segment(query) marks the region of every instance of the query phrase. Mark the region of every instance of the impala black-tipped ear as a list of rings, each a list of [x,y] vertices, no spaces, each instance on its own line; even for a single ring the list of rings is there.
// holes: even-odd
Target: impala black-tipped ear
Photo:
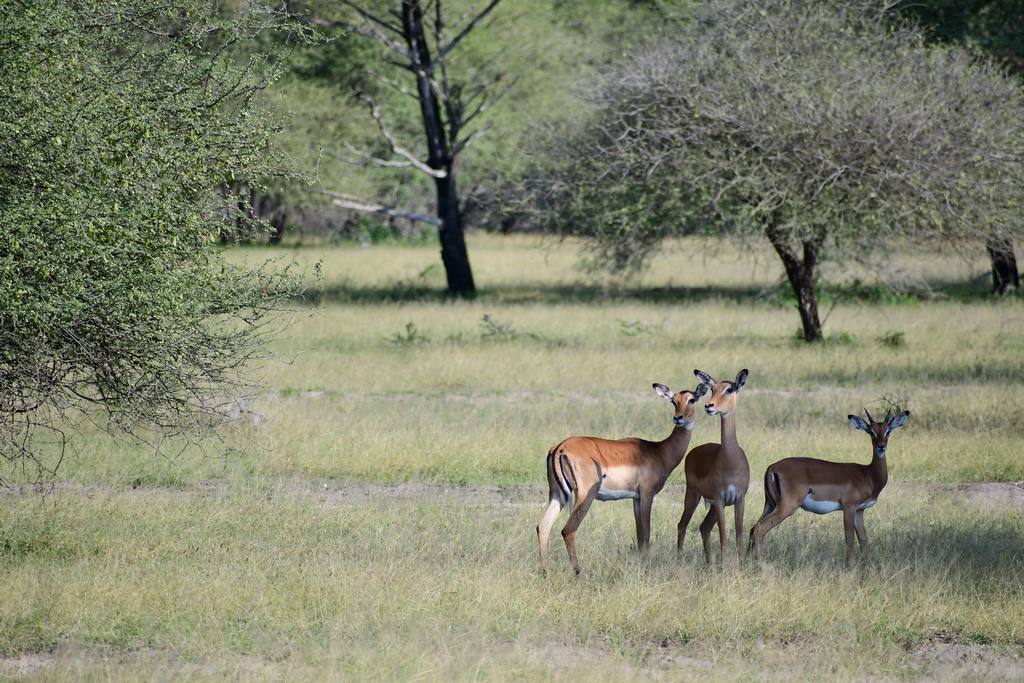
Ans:
[[[701,382],[703,383],[698,384],[696,388],[693,393],[696,399],[700,399],[704,395],[711,389],[711,385],[706,383]]]
[[[862,430],[868,432],[870,435],[870,428],[867,422],[862,418],[856,415],[848,415],[848,418],[852,426],[856,429]]]
[[[892,419],[887,428],[887,433],[891,433],[894,430],[904,425],[910,414],[909,410],[898,414]]]
[[[658,383],[653,383],[653,387],[659,395],[671,401],[674,397],[673,392],[666,386],[662,384]]]
[[[748,369],[743,369],[737,376],[734,382],[734,391],[739,391],[745,383],[747,379],[748,373]]]
[[[713,386],[716,382],[710,375],[699,370],[695,369],[694,374],[700,383],[703,385]]]

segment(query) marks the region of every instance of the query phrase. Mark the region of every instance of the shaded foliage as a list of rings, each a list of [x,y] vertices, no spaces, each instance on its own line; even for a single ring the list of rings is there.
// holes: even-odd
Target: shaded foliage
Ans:
[[[207,3],[142,1],[65,3],[54,0],[28,0],[7,6],[0,18],[0,69],[5,75],[0,95],[0,452],[8,461],[55,470],[66,445],[64,431],[82,413],[113,431],[142,437],[153,432],[197,439],[232,415],[250,384],[245,363],[266,354],[265,344],[278,319],[275,312],[284,297],[294,295],[298,284],[286,269],[237,267],[225,261],[213,242],[227,212],[217,193],[226,185],[282,173],[270,145],[279,124],[253,106],[253,97],[275,77],[276,67],[261,53],[233,60],[238,43],[277,26],[277,18],[254,3],[239,15],[207,16]]]

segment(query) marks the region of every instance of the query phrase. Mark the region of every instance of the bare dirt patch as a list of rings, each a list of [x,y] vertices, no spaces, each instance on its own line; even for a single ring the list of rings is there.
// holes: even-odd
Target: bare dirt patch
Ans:
[[[1020,651],[1016,654],[1001,653],[991,646],[977,643],[952,642],[938,637],[931,642],[918,645],[911,651],[911,660],[915,669],[930,680],[959,680],[983,678],[1001,680],[1021,680],[1024,676],[1024,663]]]

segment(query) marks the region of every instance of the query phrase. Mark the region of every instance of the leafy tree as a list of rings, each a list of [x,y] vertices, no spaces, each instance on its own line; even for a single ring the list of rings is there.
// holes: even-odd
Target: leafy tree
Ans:
[[[766,238],[780,257],[796,299],[806,341],[823,338],[815,288],[823,258],[867,260],[872,250],[883,249],[890,236],[957,237],[1007,232],[1023,201],[1020,134],[1024,101],[1019,85],[994,66],[979,62],[964,49],[925,47],[919,33],[909,28],[887,29],[881,18],[853,5],[776,0],[767,3],[741,0],[716,6],[671,42],[635,52],[592,89],[588,103],[594,113],[583,126],[555,131],[543,139],[532,197],[553,210],[545,219],[593,239],[601,261],[615,267],[636,267],[663,237],[700,224],[729,229],[744,238]]]
[[[920,23],[929,39],[939,42],[969,45],[998,62],[1019,78],[1024,79],[1024,4],[1016,0],[914,0],[897,5],[900,15]],[[986,239],[986,246],[992,264],[993,290],[997,295],[1020,289],[1020,277],[1011,237],[997,232]]]
[[[255,34],[274,28],[277,19],[256,3],[247,3],[245,12],[212,17],[203,0],[96,0],[68,3],[58,0],[21,0],[6,4],[0,19],[0,271],[0,451],[13,464],[35,463],[53,473],[67,446],[66,432],[85,416],[113,432],[144,438],[153,433],[199,439],[228,419],[252,384],[245,364],[266,354],[266,343],[281,321],[277,313],[283,299],[296,293],[299,283],[285,268],[235,266],[227,262],[212,242],[228,210],[218,196],[219,187],[281,173],[270,149],[279,124],[253,107],[253,97],[275,77],[277,67],[260,54],[238,57],[236,49]]]

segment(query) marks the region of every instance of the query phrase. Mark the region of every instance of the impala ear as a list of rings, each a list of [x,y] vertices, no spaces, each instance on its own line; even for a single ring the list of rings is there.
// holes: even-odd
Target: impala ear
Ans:
[[[910,411],[905,411],[896,415],[889,424],[886,433],[890,433],[896,429],[904,425],[910,414]]]
[[[695,369],[694,374],[702,386],[703,385],[712,386],[716,383],[714,379],[706,373],[699,370]]]
[[[862,430],[871,433],[868,423],[864,421],[864,419],[856,415],[848,415],[848,418],[852,426],[856,429]]]
[[[705,383],[699,383],[693,393],[695,398],[695,399],[699,399],[703,396],[708,392],[712,385]]]
[[[654,383],[652,386],[660,396],[669,400],[673,400],[674,396],[673,392],[666,386],[662,384],[658,383]]]
[[[743,369],[737,376],[734,382],[734,391],[739,391],[745,383],[747,379],[748,373],[748,369]]]

